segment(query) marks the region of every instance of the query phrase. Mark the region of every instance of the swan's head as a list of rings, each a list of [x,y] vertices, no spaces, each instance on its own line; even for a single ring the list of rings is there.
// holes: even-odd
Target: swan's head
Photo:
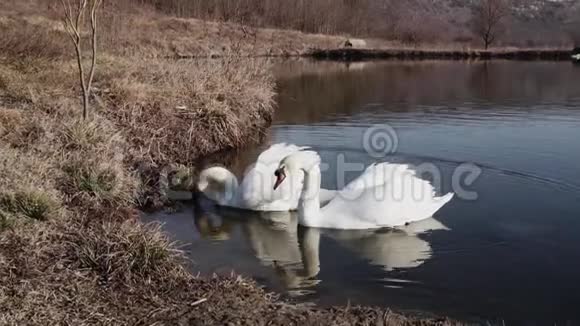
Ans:
[[[280,163],[274,174],[276,178],[276,181],[274,185],[274,190],[276,190],[289,175],[299,175],[303,172],[307,172],[314,167],[318,166],[321,160],[319,156],[316,152],[312,151],[298,151],[284,158]]]
[[[219,201],[227,194],[234,191],[238,187],[237,178],[228,170],[222,167],[212,167],[204,170],[200,173],[197,185],[198,190],[204,194],[207,197],[215,201]]]
[[[280,165],[278,169],[274,172],[276,179],[273,189],[276,190],[282,183],[285,179],[287,174],[285,165]]]

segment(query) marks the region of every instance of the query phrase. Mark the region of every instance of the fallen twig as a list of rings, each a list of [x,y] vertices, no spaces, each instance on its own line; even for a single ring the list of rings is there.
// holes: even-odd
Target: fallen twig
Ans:
[[[198,305],[207,301],[207,298],[203,298],[201,299],[200,299],[190,304],[190,306],[192,306],[193,307]]]

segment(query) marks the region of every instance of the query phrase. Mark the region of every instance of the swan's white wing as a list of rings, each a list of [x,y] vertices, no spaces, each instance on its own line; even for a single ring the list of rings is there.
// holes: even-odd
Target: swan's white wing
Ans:
[[[265,151],[260,154],[254,166],[248,171],[243,180],[240,189],[245,206],[250,209],[268,211],[287,211],[296,208],[302,184],[300,175],[287,176],[288,179],[274,192],[273,188],[275,181],[274,171],[278,168],[280,161],[289,155],[299,151],[305,148],[291,144],[279,143],[271,146]]]
[[[433,186],[428,182],[417,177],[413,171],[407,165],[382,163],[370,167],[359,177],[342,190],[329,204],[322,208],[322,215],[324,219],[324,227],[347,229],[360,229],[382,227],[394,227],[421,220],[431,217],[435,212],[451,199],[453,195],[449,194],[442,197],[437,197]]]
[[[275,164],[272,172],[277,168],[281,160],[287,156],[301,150],[308,148],[309,147],[301,147],[293,144],[279,143],[272,145],[266,150],[259,155],[257,159],[257,163],[262,163],[268,165]]]
[[[338,193],[338,191],[334,190],[329,190],[321,188],[319,192],[319,197],[320,205],[323,206],[330,202]]]
[[[367,167],[365,171],[358,177],[352,181],[339,192],[347,197],[350,193],[351,196],[366,189],[385,184],[395,177],[402,174],[406,174],[410,176],[415,176],[415,171],[410,169],[408,165],[404,164],[393,164],[384,162],[386,163],[374,163]]]

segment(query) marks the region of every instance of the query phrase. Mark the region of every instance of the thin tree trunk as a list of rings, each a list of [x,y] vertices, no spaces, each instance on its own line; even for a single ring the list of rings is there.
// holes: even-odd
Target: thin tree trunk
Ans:
[[[87,115],[88,105],[88,101],[87,86],[85,82],[85,78],[84,69],[82,62],[82,51],[80,43],[80,39],[78,39],[76,44],[75,45],[76,54],[77,58],[77,63],[79,71],[79,77],[81,86],[81,90],[83,99],[83,119],[86,119]]]
[[[82,117],[83,115],[83,120],[85,120],[87,119],[88,111],[89,100],[89,96],[88,92],[84,91],[83,94],[83,110]]]
[[[76,54],[80,83],[82,94],[82,103],[83,107],[82,114],[84,120],[88,118],[89,103],[96,65],[97,51],[97,23],[96,14],[99,6],[102,4],[102,0],[78,0],[76,11],[76,18],[73,22],[73,7],[69,1],[65,0],[61,0],[64,13],[63,24],[74,45]],[[85,76],[81,44],[82,42],[82,34],[81,30],[83,25],[83,18],[86,8],[90,2],[90,16],[92,57],[90,69],[88,77]]]
[[[85,96],[85,104],[83,108],[83,119],[86,119],[87,115],[87,111],[91,93],[95,70],[96,65],[97,51],[97,29],[96,10],[97,10],[101,0],[95,0],[91,9],[91,18],[92,46],[92,59],[90,71],[88,81],[87,90]]]

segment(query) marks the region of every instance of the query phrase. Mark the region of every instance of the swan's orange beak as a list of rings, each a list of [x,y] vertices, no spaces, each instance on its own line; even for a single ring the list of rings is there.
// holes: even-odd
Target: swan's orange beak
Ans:
[[[277,178],[275,183],[273,189],[276,190],[284,180],[286,177],[283,167],[274,172],[274,174],[276,177]]]

